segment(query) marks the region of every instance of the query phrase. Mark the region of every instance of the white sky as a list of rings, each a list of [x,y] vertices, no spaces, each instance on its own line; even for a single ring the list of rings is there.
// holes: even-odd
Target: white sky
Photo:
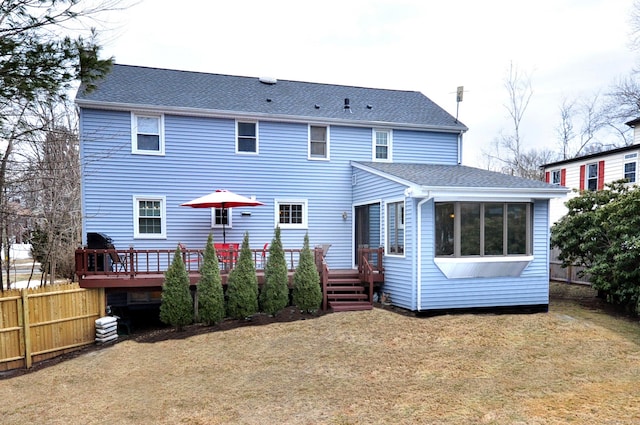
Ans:
[[[112,29],[101,36],[105,56],[115,56],[116,63],[248,76],[269,76],[281,79],[420,91],[452,114],[456,114],[455,91],[461,84],[465,89],[464,101],[460,105],[459,119],[471,129],[464,136],[463,164],[484,167],[480,147],[486,149],[502,130],[511,130],[505,107],[508,99],[503,83],[511,62],[523,73],[530,74],[534,94],[524,119],[521,133],[527,147],[555,147],[555,128],[559,121],[558,109],[563,97],[590,96],[597,92],[605,93],[614,80],[629,74],[639,55],[629,51],[629,16],[634,0],[539,0],[535,1],[499,0],[327,0],[315,2],[299,0],[181,0],[143,0],[124,11],[111,13],[108,26]]]

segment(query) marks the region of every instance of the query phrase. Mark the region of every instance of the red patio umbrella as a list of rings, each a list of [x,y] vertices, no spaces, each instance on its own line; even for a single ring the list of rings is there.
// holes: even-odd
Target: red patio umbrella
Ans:
[[[265,205],[261,202],[223,189],[219,189],[214,192],[182,204],[180,205],[195,208],[219,208],[223,209],[248,206],[256,206]],[[226,239],[225,220],[223,220],[223,243],[226,243]]]

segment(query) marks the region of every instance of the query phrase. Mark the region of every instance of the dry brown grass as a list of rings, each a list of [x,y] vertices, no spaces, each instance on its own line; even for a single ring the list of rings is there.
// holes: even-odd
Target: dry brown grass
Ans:
[[[344,424],[640,424],[640,327],[637,322],[617,317],[567,301],[553,301],[549,314],[517,315],[451,315],[429,318],[410,317],[385,310],[331,314],[310,320],[240,328],[153,343],[136,342],[133,338],[26,375],[0,381],[2,424]]]

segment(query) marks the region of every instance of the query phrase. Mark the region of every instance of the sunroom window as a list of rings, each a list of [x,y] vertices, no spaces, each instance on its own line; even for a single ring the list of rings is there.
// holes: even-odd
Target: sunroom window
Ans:
[[[460,257],[530,255],[532,251],[531,244],[532,222],[531,203],[486,203],[464,202],[435,203],[435,242],[436,256]]]
[[[387,255],[404,255],[404,242],[405,238],[404,229],[405,212],[404,202],[393,202],[387,203]]]

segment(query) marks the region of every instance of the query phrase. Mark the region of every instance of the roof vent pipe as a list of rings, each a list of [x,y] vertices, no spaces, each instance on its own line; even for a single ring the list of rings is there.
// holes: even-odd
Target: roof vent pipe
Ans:
[[[350,102],[349,98],[345,98],[344,101],[344,109],[345,111],[349,110],[349,112],[351,112],[350,107]]]

